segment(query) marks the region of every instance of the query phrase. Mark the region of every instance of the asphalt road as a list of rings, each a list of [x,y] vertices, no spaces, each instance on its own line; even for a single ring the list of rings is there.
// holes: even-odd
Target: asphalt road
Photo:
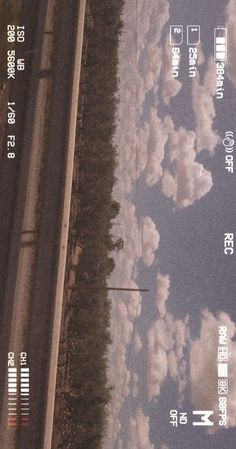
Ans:
[[[28,326],[28,339],[27,348],[30,371],[30,426],[18,429],[16,449],[41,449],[43,444],[45,421],[45,414],[47,403],[47,384],[49,372],[50,350],[50,345],[55,302],[55,294],[58,264],[58,253],[62,216],[65,183],[66,153],[68,138],[74,64],[75,47],[78,18],[79,0],[61,0],[59,11],[59,31],[58,43],[55,58],[55,69],[53,83],[51,114],[49,126],[49,140],[47,156],[44,167],[44,183],[41,201],[40,229],[38,238],[37,255],[35,267],[35,274],[32,284],[32,295],[30,315]],[[20,155],[18,164],[15,168],[15,178],[13,174],[11,180],[15,179],[14,188],[9,204],[9,215],[2,225],[2,231],[7,232],[5,256],[0,263],[5,273],[2,277],[3,293],[1,304],[2,310],[0,350],[0,362],[2,367],[7,361],[9,327],[11,323],[11,314],[16,270],[19,253],[19,247],[25,196],[25,180],[27,175],[31,135],[29,105],[19,133],[22,142],[19,146]],[[39,77],[40,62],[36,60],[30,76],[32,87]],[[34,97],[34,92],[30,91],[27,97],[30,103]],[[0,391],[4,386],[4,375],[0,379]],[[4,181],[1,176],[2,188],[6,196]],[[36,15],[35,10],[29,14]],[[41,5],[46,4],[45,0]]]
[[[16,159],[7,159],[6,142],[6,138],[1,152],[0,171],[0,195],[1,203],[4,208],[4,214],[1,214],[0,221],[0,239],[1,244],[0,263],[0,285],[1,297],[5,289],[8,266],[10,246],[14,217],[16,213],[16,200],[21,193],[23,195],[23,187],[19,188],[22,183],[19,176],[24,176],[28,169],[27,162],[30,158],[25,154],[23,141],[25,128],[31,126],[27,121],[27,111],[30,107],[30,116],[32,121],[32,111],[35,106],[35,97],[38,81],[36,74],[38,71],[38,66],[40,59],[40,54],[42,45],[46,8],[48,0],[23,0],[23,4],[21,18],[21,25],[25,24],[26,35],[25,44],[19,44],[17,51],[17,57],[25,57],[25,71],[17,73],[15,81],[11,81],[9,101],[15,101],[16,105],[16,126],[7,126],[6,133],[16,134]],[[3,301],[0,301],[0,314],[2,311]],[[22,220],[22,212],[21,216],[17,216],[17,221]],[[22,203],[24,199],[22,196]]]
[[[28,344],[31,375],[31,422],[28,431],[24,430],[20,442],[19,449],[25,448],[27,443],[31,449],[42,449],[45,422],[44,422],[47,403],[47,385],[49,369],[51,335],[54,311],[55,292],[57,277],[59,240],[60,234],[65,183],[65,163],[68,133],[68,125],[71,101],[71,95],[73,68],[75,48],[74,49],[78,12],[78,1],[72,0],[64,0],[61,5],[60,35],[56,61],[54,86],[51,115],[51,124],[47,164],[45,166],[45,179],[41,221],[37,259],[35,270],[35,280],[32,299],[29,328],[29,340]]]
[[[7,128],[6,133],[12,134],[14,131],[16,138],[16,159],[10,159],[6,158],[6,147],[3,147],[0,168],[0,197],[2,213],[0,215],[0,290],[1,294],[0,299],[0,360],[2,368],[0,372],[0,391],[4,391],[5,375],[4,367],[7,367],[7,358],[9,338],[9,329],[11,325],[11,320],[14,298],[14,288],[16,281],[16,274],[20,248],[21,232],[24,210],[24,204],[26,192],[26,179],[29,166],[30,152],[27,144],[30,140],[32,122],[34,115],[40,58],[40,51],[42,44],[45,18],[48,0],[23,0],[21,23],[25,25],[26,33],[25,43],[21,45],[18,53],[19,57],[25,57],[26,63],[25,71],[17,74],[17,80],[11,85],[9,101],[16,101],[16,124],[13,129]],[[0,393],[0,414],[2,409],[3,395]],[[36,48],[40,50],[34,54]]]

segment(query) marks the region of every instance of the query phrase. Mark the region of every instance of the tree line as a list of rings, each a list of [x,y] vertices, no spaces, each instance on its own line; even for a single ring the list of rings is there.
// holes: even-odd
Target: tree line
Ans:
[[[73,289],[70,301],[66,306],[69,319],[66,335],[60,345],[60,360],[65,360],[65,350],[67,355],[65,363],[68,367],[69,373],[68,385],[57,387],[57,404],[54,425],[54,448],[71,449],[101,449],[107,420],[108,406],[111,395],[111,387],[108,382],[107,371],[108,364],[107,355],[108,346],[111,342],[109,330],[111,304],[106,286],[108,278],[116,265],[109,252],[116,249],[120,250],[123,246],[122,239],[114,239],[112,232],[113,221],[119,212],[120,206],[111,195],[116,180],[115,173],[117,149],[114,143],[114,135],[116,128],[116,115],[118,84],[117,70],[118,66],[118,49],[119,39],[122,29],[122,18],[123,0],[90,0],[87,13],[85,35],[86,53],[83,57],[80,97],[81,106],[78,113],[76,158],[79,168],[78,180],[74,181],[72,194],[76,195],[79,212],[71,227],[71,234],[81,246],[82,252],[76,272],[76,285]],[[56,444],[58,432],[60,436],[60,442]]]

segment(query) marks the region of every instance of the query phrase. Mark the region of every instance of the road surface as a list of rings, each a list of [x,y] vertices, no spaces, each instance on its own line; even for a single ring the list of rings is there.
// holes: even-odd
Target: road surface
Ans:
[[[82,30],[78,30],[78,18],[81,13],[81,4],[85,6],[85,1],[79,2],[75,0],[64,0],[60,2],[58,42],[55,57],[55,65],[49,126],[47,156],[44,162],[43,173],[43,187],[41,197],[39,232],[37,238],[36,257],[31,284],[31,295],[29,315],[26,334],[26,343],[22,350],[27,352],[30,371],[30,426],[18,428],[16,432],[12,429],[5,428],[5,432],[1,431],[1,447],[8,449],[12,447],[19,449],[49,449],[53,409],[53,396],[55,387],[56,367],[62,298],[63,292],[63,274],[66,250],[66,244],[69,220],[69,209],[76,119],[81,51]],[[10,330],[12,323],[12,310],[14,310],[16,298],[17,272],[19,276],[19,252],[26,196],[26,181],[29,177],[29,160],[27,155],[21,159],[21,174],[18,180],[14,219],[11,236],[10,254],[7,277],[2,304],[5,319],[1,333],[4,338],[0,344],[5,348],[1,351],[0,358],[1,366],[7,363],[7,353],[16,349],[19,344],[16,337],[12,339],[12,334]],[[31,128],[27,127],[23,132],[23,143],[22,153],[27,150],[31,152],[32,137]],[[39,77],[40,65],[37,60],[35,73],[31,72],[31,84]],[[6,420],[7,411],[2,402],[2,425]],[[32,123],[37,119],[31,110]],[[3,388],[5,379],[2,375],[1,382]],[[54,346],[52,351],[52,337]],[[57,274],[60,266],[60,275]],[[55,302],[59,299],[59,305]]]

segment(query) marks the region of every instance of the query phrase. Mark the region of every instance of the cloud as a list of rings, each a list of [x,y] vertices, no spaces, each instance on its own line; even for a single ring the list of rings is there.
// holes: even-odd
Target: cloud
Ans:
[[[152,217],[143,217],[141,220],[141,238],[142,242],[143,258],[144,262],[147,266],[151,266],[155,258],[155,256],[154,252],[158,249],[160,238],[159,234],[156,228],[155,224],[151,218]]]
[[[111,402],[109,408],[108,424],[107,426],[105,448],[109,448],[117,433],[117,419],[119,422],[119,413],[127,397],[138,393],[138,381],[127,366],[127,354],[129,349],[134,328],[134,321],[141,313],[141,303],[140,292],[113,292],[110,293],[112,301],[112,305],[110,331],[113,344],[110,344],[108,357],[109,363],[109,371],[108,376],[110,385],[114,386]],[[124,242],[124,247],[122,251],[116,251],[112,253],[116,263],[116,268],[112,273],[109,279],[109,285],[132,288],[139,288],[134,278],[137,274],[137,265],[139,260],[143,257],[144,262],[149,265],[154,261],[154,252],[158,248],[159,240],[159,235],[154,223],[150,217],[142,217],[140,225],[140,231],[139,231],[135,208],[135,206],[125,199],[119,191],[120,198],[119,199],[121,206],[119,215],[116,218],[113,228],[114,237],[121,237]],[[134,352],[136,353],[142,349],[142,342],[140,336],[136,332],[134,340]]]
[[[165,104],[169,105],[171,98],[179,93],[182,84],[171,76],[171,50],[169,44],[169,36],[161,43],[160,38],[164,27],[169,18],[169,2],[165,0],[160,2],[145,0],[138,2],[138,34],[137,54],[135,44],[136,30],[135,2],[131,0],[125,4],[125,25],[123,43],[120,47],[119,60],[119,73],[120,83],[117,128],[115,140],[118,146],[118,163],[116,174],[119,181],[114,189],[127,194],[131,192],[141,173],[144,172],[146,183],[151,186],[159,182],[163,175],[163,164],[170,133],[173,133],[173,124],[168,116],[163,119],[158,117],[156,109],[152,106],[145,106],[145,100],[148,92],[153,91],[157,103],[160,95]],[[199,152],[206,148],[212,154],[219,140],[219,136],[213,128],[215,110],[213,98],[216,87],[216,76],[215,63],[212,58],[209,58],[205,75],[202,82],[198,74],[193,82],[192,95],[196,126],[194,149]],[[196,163],[195,155],[191,155],[195,164],[191,164],[190,173],[186,175],[187,167],[185,167],[185,180],[187,184],[186,189],[193,189],[190,193],[191,198],[181,198],[181,190],[184,183],[181,179],[182,172],[177,182],[171,170],[165,173],[163,183],[164,194],[172,198],[181,208],[191,204],[208,192],[212,186],[210,174],[204,170],[200,181],[201,166]],[[199,64],[204,62],[204,57],[199,46]],[[140,128],[140,120],[145,111],[145,124]]]
[[[204,78],[203,83],[200,82],[200,77],[198,72],[192,82],[192,90],[193,110],[195,115],[196,131],[196,148],[197,152],[204,150],[208,150],[212,154],[220,140],[220,138],[216,131],[213,129],[213,125],[216,114],[215,109],[214,100],[213,98],[216,92],[216,64],[212,57],[209,57],[207,64],[207,69]]]
[[[164,276],[159,273],[158,272],[157,279],[157,291],[156,304],[161,318],[162,318],[166,315],[167,311],[166,306],[166,301],[168,300],[169,294],[170,283],[170,279],[168,275]]]
[[[113,301],[112,313],[110,325],[110,331],[112,340],[112,344],[109,348],[108,359],[109,359],[108,372],[109,384],[114,387],[112,391],[112,396],[111,401],[108,407],[109,412],[106,433],[106,440],[103,446],[107,449],[111,447],[111,441],[115,441],[120,428],[119,415],[120,410],[125,399],[130,393],[130,384],[131,374],[127,364],[127,349],[130,343],[133,330],[133,324],[128,315],[127,306],[120,300]]]
[[[140,336],[137,331],[136,331],[134,339],[134,350],[136,354],[140,352],[142,348],[143,344],[142,346],[142,342]]]
[[[175,320],[171,314],[167,313],[163,316],[165,317],[154,322],[148,333],[148,359],[147,382],[147,389],[148,399],[151,400],[160,395],[160,391],[163,383],[168,375],[178,384],[178,391],[180,396],[179,401],[181,402],[183,398],[183,393],[187,384],[187,366],[185,358],[184,350],[189,339],[189,334],[188,317],[183,320]]]
[[[177,206],[181,208],[187,207],[191,205],[209,192],[213,185],[212,177],[210,172],[206,170],[202,164],[196,161],[196,155],[195,146],[197,138],[195,132],[189,131],[182,127],[180,127],[176,132],[173,127],[169,138],[169,146],[171,149],[170,158],[173,168],[171,174],[169,170],[166,170],[163,176],[161,185],[163,193],[168,197],[173,199]]]
[[[119,215],[116,217],[117,225],[113,226],[113,234],[122,238],[124,242],[124,246],[123,250],[112,254],[115,258],[116,264],[119,268],[121,273],[121,282],[129,282],[135,271],[135,265],[140,259],[142,257],[145,264],[148,266],[152,265],[155,257],[155,252],[158,248],[160,239],[159,233],[151,217],[141,217],[139,226],[136,216],[135,206],[127,200],[123,198],[118,198],[121,206]]]
[[[197,47],[198,51],[197,65],[200,66],[204,64],[206,60],[205,57],[202,46],[202,43],[200,42]]]
[[[169,19],[169,9],[170,5],[168,0],[159,0],[157,3],[156,0],[139,0],[137,3],[138,30],[138,47],[141,51],[146,44],[147,40],[148,39],[158,44],[161,38],[163,28]],[[135,21],[135,13],[134,15],[135,8],[133,8],[131,13]],[[152,37],[150,38],[148,34],[152,29]],[[131,2],[126,2],[132,4],[132,0]]]
[[[158,46],[159,39],[154,33],[154,38],[148,43],[144,49],[140,59],[142,62],[139,66],[139,70],[137,74],[138,78],[137,84],[139,95],[143,102],[145,98],[145,94],[153,88],[156,95],[159,90],[160,85],[161,86],[160,95],[166,105],[169,105],[171,98],[178,94],[182,87],[182,83],[177,79],[172,77],[172,48],[169,44],[169,35],[167,36],[165,44],[162,46]],[[142,90],[142,94],[140,94]]]
[[[144,414],[141,407],[137,408],[135,416],[130,418],[129,425],[128,436],[127,449],[154,449],[154,445],[150,442],[149,433],[149,417]]]
[[[177,95],[180,91],[182,87],[182,83],[177,79],[172,77],[172,48],[169,43],[169,36],[168,36],[165,44],[162,56],[161,77],[161,93],[163,100],[166,105],[169,105],[171,98]]]
[[[151,400],[155,397],[160,395],[160,389],[162,384],[166,378],[168,372],[168,368],[167,355],[163,348],[157,346],[155,340],[155,336],[154,332],[149,332],[148,339],[148,366],[147,381],[148,399]]]
[[[236,410],[235,406],[236,400],[236,379],[235,375],[236,357],[236,342],[232,340],[235,335],[236,329],[235,324],[227,313],[221,312],[215,317],[207,308],[202,314],[202,320],[200,333],[200,337],[196,340],[191,342],[190,360],[191,374],[191,398],[194,405],[200,410],[214,410],[215,416],[215,421],[216,425],[210,429],[211,433],[215,432],[218,428],[218,416],[219,402],[217,390],[217,380],[218,376],[217,367],[217,353],[219,344],[218,339],[218,332],[219,326],[227,326],[228,340],[227,344],[229,352],[229,393],[227,397],[228,402],[227,406],[228,410],[228,427],[236,427]]]
[[[228,32],[228,59],[226,67],[227,67],[227,74],[232,83],[233,83],[234,87],[236,87],[236,56],[235,58],[236,52],[236,31],[235,27],[236,15],[236,4],[234,0],[230,0],[227,6],[226,11],[226,16],[227,20],[226,25]]]
[[[168,127],[165,121],[162,122],[158,116],[155,108],[150,108],[149,117],[143,128],[139,130],[138,139],[138,151],[137,158],[138,172],[145,170],[145,176],[147,184],[151,186],[157,183],[160,179],[163,173],[163,170],[161,165],[163,161],[165,153],[165,146],[167,142],[168,138]]]
[[[121,80],[126,86],[127,90],[126,95],[129,91],[131,98],[135,93],[136,104],[132,102],[136,106],[136,110],[140,108],[144,100],[146,92],[150,90],[157,81],[159,77],[161,68],[161,59],[162,48],[159,46],[163,28],[169,19],[169,4],[168,0],[161,0],[157,2],[154,0],[143,0],[136,2],[136,0],[131,0],[125,3],[124,10],[124,34],[125,38],[120,46],[120,50],[119,54],[120,64],[119,70],[122,75]]]
[[[122,440],[120,437],[117,439],[117,449],[123,449],[123,445]]]
[[[133,372],[132,371],[131,378],[131,383],[130,381],[131,387],[131,395],[135,398],[137,398],[139,393],[139,379],[137,373]]]
[[[142,256],[140,242],[140,234],[136,215],[135,206],[125,199],[120,196],[115,196],[120,204],[120,211],[113,224],[112,233],[114,237],[114,240],[118,238],[122,238],[124,243],[124,248],[120,251],[113,251],[112,256],[115,260],[116,266],[116,270],[113,271],[109,279],[111,285],[115,285],[118,283],[120,286],[137,287],[136,283],[134,283],[134,278],[133,274],[136,270],[136,265]],[[128,296],[132,303],[137,299],[137,294],[135,293]],[[119,276],[116,275],[118,271]]]
[[[155,86],[156,86],[160,77],[162,66],[163,49],[157,45],[157,42],[151,42],[146,45],[141,58],[142,62],[137,73],[136,86],[138,97],[141,101],[137,101],[140,106],[144,101],[146,93],[151,90]]]
[[[158,1],[154,0],[142,0],[137,2],[137,19],[136,15],[136,4],[134,0],[125,3],[124,10],[124,31],[119,50],[119,71],[118,75],[120,80],[119,98],[117,127],[115,140],[119,149],[117,175],[119,182],[119,189],[127,193],[131,192],[135,182],[142,171],[146,170],[146,180],[151,185],[158,181],[162,173],[161,164],[163,158],[164,142],[165,137],[162,137],[165,131],[160,119],[156,118],[156,126],[152,123],[154,116],[150,112],[150,124],[146,124],[145,129],[139,134],[137,125],[143,112],[146,95],[150,90],[159,88],[163,49],[160,45],[162,30],[169,18],[169,2],[165,0]],[[143,139],[143,146],[139,145]]]
[[[119,412],[125,400],[130,394],[135,395],[138,391],[138,379],[135,383],[135,378],[130,371],[127,364],[127,356],[129,349],[134,328],[134,321],[141,313],[141,303],[140,292],[116,292],[114,291],[110,293],[112,301],[112,305],[110,331],[113,344],[110,344],[108,357],[109,361],[109,384],[115,387],[112,392],[112,397],[110,405],[105,447],[111,447],[109,442],[113,441],[117,432],[117,422],[119,416]],[[116,237],[121,237],[124,241],[124,247],[122,251],[116,251],[112,253],[116,263],[116,268],[111,275],[109,279],[109,285],[132,288],[138,288],[138,284],[134,281],[134,275],[136,272],[136,265],[142,256],[146,264],[151,264],[154,257],[154,251],[157,249],[159,241],[159,235],[153,222],[150,217],[144,217],[141,221],[141,228],[139,233],[137,220],[135,212],[135,207],[130,202],[123,198],[120,202],[121,206],[120,212],[116,219],[116,223],[113,228]],[[136,353],[142,349],[142,341],[137,331],[134,340],[134,352]]]

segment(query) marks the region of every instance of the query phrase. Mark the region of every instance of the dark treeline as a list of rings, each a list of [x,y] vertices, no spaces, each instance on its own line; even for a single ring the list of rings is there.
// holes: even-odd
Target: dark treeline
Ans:
[[[114,268],[114,261],[110,255],[110,250],[123,248],[122,238],[115,241],[112,235],[112,222],[119,211],[119,205],[112,197],[112,190],[115,182],[116,148],[113,142],[117,101],[118,78],[117,73],[119,36],[122,28],[121,16],[124,0],[90,0],[86,19],[85,42],[86,51],[83,57],[79,115],[78,119],[76,165],[79,160],[79,176],[75,176],[72,195],[76,199],[79,211],[76,218],[71,217],[71,229],[70,236],[83,248],[76,271],[76,285],[73,289],[69,301],[66,305],[67,332],[63,337],[60,345],[59,366],[63,366],[68,373],[66,383],[57,385],[57,392],[53,448],[73,449],[101,449],[107,417],[107,407],[110,399],[111,391],[107,377],[107,354],[108,346],[111,342],[109,331],[110,313],[110,303],[106,286],[108,277]]]

